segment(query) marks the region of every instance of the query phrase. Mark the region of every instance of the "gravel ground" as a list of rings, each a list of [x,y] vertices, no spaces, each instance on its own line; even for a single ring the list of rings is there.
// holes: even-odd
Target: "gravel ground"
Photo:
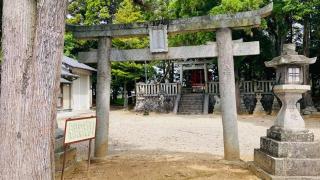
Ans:
[[[152,113],[148,116],[144,116],[140,114],[128,111],[118,110],[114,110],[110,112],[109,153],[112,155],[123,153],[138,151],[175,152],[202,153],[207,153],[223,157],[223,135],[222,124],[220,115],[185,115],[163,114],[156,114]],[[246,161],[253,159],[253,149],[259,147],[260,137],[266,135],[266,130],[273,124],[274,116],[254,116],[244,115],[239,117],[238,123],[241,158]],[[315,133],[316,140],[320,140],[320,118],[309,119],[306,119],[306,127]],[[78,147],[79,157],[85,158],[87,151],[87,143],[80,143],[75,145]],[[58,126],[62,129],[64,125],[63,121],[68,115],[59,114]],[[94,112],[83,112],[79,113],[72,113],[68,116],[85,116],[94,114]]]

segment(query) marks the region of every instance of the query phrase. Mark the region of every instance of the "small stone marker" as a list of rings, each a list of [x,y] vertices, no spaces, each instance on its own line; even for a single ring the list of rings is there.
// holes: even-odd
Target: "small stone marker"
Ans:
[[[260,115],[264,113],[265,113],[264,109],[261,102],[262,98],[262,94],[261,93],[257,93],[256,96],[257,101],[253,114],[256,115]]]
[[[215,102],[214,107],[214,113],[219,113],[217,114],[221,113],[221,106],[220,99],[216,94],[214,97]]]

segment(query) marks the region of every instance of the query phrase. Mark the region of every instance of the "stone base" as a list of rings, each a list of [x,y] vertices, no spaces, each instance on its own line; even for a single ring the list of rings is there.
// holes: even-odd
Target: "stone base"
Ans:
[[[284,130],[280,128],[276,127],[271,127],[267,132],[267,137],[261,137],[260,145],[260,149],[255,149],[254,154],[254,162],[249,164],[249,167],[255,174],[263,179],[309,179],[320,179],[320,142],[314,142],[314,135],[307,130],[299,131],[292,131]]]
[[[320,158],[320,142],[282,142],[266,137],[261,137],[260,142],[260,150],[274,157],[283,158]]]
[[[248,169],[255,174],[255,175],[264,180],[320,180],[320,177],[314,176],[296,176],[292,177],[288,176],[274,176],[268,173],[261,168],[254,162],[252,161],[247,163],[248,165]]]
[[[320,159],[302,158],[279,158],[271,156],[264,152],[260,150],[256,149],[254,153],[254,162],[261,168],[268,173],[275,176],[320,176]]]
[[[314,140],[314,134],[308,130],[298,131],[282,130],[284,129],[274,126],[267,130],[267,137],[278,141],[285,142],[313,142]]]

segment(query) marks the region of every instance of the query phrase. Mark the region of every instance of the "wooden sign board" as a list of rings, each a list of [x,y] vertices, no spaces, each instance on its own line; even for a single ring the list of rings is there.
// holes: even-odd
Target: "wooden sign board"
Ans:
[[[86,117],[73,119],[67,119],[65,122],[64,146],[63,166],[62,169],[61,180],[65,179],[64,178],[64,173],[66,157],[66,147],[70,144],[85,141],[89,141],[88,163],[87,170],[89,170],[90,165],[91,145],[91,141],[95,138],[96,128],[96,119],[95,115],[90,117]]]
[[[67,119],[65,125],[65,137],[64,142],[65,144],[69,144],[87,140],[94,139],[95,138],[96,126],[96,118],[94,117],[85,117],[87,118]]]

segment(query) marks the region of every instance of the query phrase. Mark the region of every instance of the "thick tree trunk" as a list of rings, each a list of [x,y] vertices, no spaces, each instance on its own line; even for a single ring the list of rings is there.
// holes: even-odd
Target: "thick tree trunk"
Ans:
[[[56,111],[57,97],[60,79],[60,70],[63,48],[64,22],[67,0],[3,0],[3,37],[2,41],[3,55],[1,84],[0,111],[1,118],[0,125],[0,135],[1,139],[0,144],[1,149],[0,158],[0,169],[1,179],[8,179],[13,180],[24,179],[28,180],[39,179],[54,179],[54,135],[56,120]]]

